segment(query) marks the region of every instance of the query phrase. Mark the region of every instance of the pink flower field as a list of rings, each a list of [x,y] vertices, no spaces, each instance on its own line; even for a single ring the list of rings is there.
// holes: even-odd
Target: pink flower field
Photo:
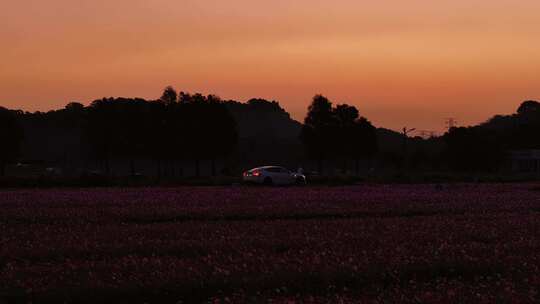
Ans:
[[[433,185],[371,185],[340,187],[297,187],[285,188],[243,187],[215,187],[6,190],[0,191],[0,303],[209,303],[507,303],[540,303],[540,186],[533,184],[460,184],[441,187]]]

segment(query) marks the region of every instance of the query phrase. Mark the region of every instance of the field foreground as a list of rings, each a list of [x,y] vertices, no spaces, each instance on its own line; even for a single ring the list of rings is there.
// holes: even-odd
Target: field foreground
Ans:
[[[512,184],[498,185],[480,184],[437,187],[433,185],[373,185],[344,187],[260,188],[228,187],[186,188],[46,190],[24,190],[0,191],[0,303],[23,302],[43,303],[72,302],[156,303],[227,302],[319,303],[324,302],[353,303],[540,303],[540,186],[532,184]]]

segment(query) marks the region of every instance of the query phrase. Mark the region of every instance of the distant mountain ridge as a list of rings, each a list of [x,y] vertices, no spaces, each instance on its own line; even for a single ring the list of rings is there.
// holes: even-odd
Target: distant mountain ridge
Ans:
[[[225,104],[237,122],[237,125],[240,138],[247,138],[259,136],[268,136],[281,139],[298,139],[302,128],[302,123],[292,119],[289,113],[276,101],[269,101],[262,99],[252,99],[245,103],[234,101],[226,101]],[[388,144],[392,145],[402,144],[403,136],[401,133],[385,128],[378,128],[377,131],[379,141],[384,142],[391,142]]]
[[[277,101],[269,101],[262,99],[251,99],[246,103],[242,103],[235,101],[226,101],[225,104],[237,122],[237,128],[240,139],[259,137],[264,137],[280,139],[298,139],[301,131],[302,125],[301,123],[291,118],[290,114],[283,109]]]

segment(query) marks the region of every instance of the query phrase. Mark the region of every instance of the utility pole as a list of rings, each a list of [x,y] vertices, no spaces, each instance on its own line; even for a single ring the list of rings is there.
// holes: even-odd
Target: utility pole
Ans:
[[[409,135],[409,133],[410,133],[416,130],[416,128],[409,128],[405,127],[402,129],[403,141],[403,155],[406,156],[407,150],[407,143]]]
[[[411,132],[415,131],[417,129],[415,128],[409,128],[405,127],[402,129],[402,133],[406,139],[407,136],[408,138],[408,134]]]
[[[402,129],[403,141],[403,148],[402,146],[403,152],[402,150],[403,156],[403,164],[402,166],[405,170],[408,164],[408,151],[407,146],[408,138],[410,133],[416,130],[416,128],[409,128],[405,127]]]

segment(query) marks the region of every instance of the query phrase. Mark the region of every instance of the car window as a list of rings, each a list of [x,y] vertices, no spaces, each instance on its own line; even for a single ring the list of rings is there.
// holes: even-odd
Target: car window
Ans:
[[[266,171],[274,173],[280,173],[280,171],[281,173],[280,168],[273,167],[271,168],[267,168]]]
[[[288,173],[286,174],[290,173],[288,169],[283,168],[279,168],[281,174],[282,173]]]

